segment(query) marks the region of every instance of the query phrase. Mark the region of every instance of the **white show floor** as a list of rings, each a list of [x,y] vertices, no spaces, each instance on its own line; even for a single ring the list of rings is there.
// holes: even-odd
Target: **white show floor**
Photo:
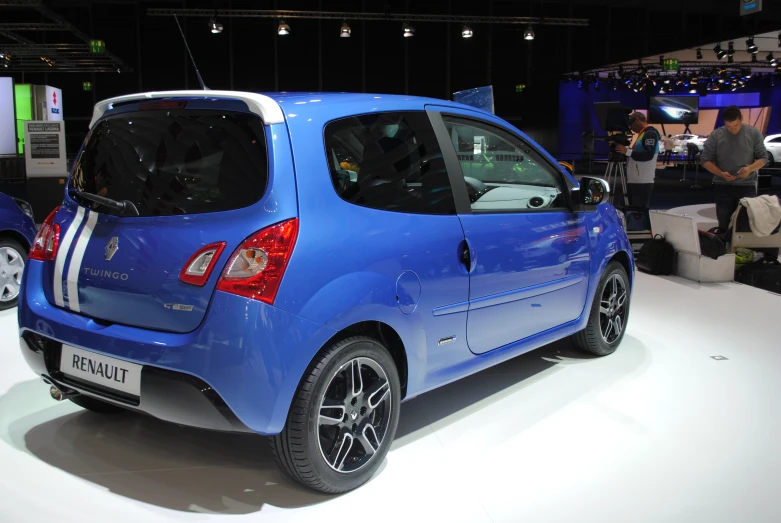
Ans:
[[[557,343],[403,404],[399,435],[380,473],[365,487],[343,496],[323,496],[300,488],[280,475],[262,437],[213,433],[178,427],[134,414],[102,417],[50,399],[47,387],[26,367],[17,346],[15,310],[0,315],[0,522],[33,522],[282,522],[299,521],[420,522],[778,523],[781,519],[781,350],[778,324],[781,296],[734,284],[697,285],[677,278],[660,278],[639,274],[627,336],[617,353],[601,360],[581,357],[565,342]]]

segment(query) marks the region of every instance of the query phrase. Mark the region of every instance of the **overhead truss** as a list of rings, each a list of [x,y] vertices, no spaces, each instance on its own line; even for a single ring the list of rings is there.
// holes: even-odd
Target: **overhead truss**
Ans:
[[[10,44],[0,43],[0,51],[12,57],[9,70],[17,70],[27,72],[128,72],[133,71],[124,61],[106,49],[101,53],[91,53],[89,44],[93,39],[47,6],[40,0],[0,0],[0,7],[30,8],[41,14],[49,22],[25,23],[0,23],[0,36],[16,43]],[[78,44],[41,44],[17,33],[27,31],[62,31],[70,33],[84,43]]]
[[[279,10],[227,9],[167,9],[151,8],[146,10],[149,16],[164,16],[199,17],[206,18],[215,16],[225,18],[235,17],[241,18],[294,19],[324,19],[359,21],[437,22],[442,23],[454,22],[458,23],[487,24],[505,24],[575,26],[585,27],[589,25],[589,19],[546,17],[520,17],[445,15],[433,14],[405,13],[396,14],[390,13],[313,11]]]

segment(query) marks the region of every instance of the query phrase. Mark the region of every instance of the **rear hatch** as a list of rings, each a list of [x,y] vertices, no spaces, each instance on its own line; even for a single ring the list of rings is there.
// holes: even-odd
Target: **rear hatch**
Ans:
[[[295,216],[295,205],[280,205],[278,194],[272,206],[265,201],[270,178],[266,134],[262,120],[252,113],[235,110],[234,104],[215,102],[215,108],[204,108],[204,101],[187,107],[186,100],[137,104],[99,120],[89,135],[70,179],[66,202],[55,219],[60,226],[59,248],[56,259],[46,265],[53,285],[44,285],[47,298],[54,305],[94,319],[99,323],[114,323],[172,332],[190,332],[198,327],[205,315],[219,277],[228,259],[241,242],[262,228]],[[193,254],[214,243],[212,262],[208,254],[197,262],[210,269],[201,281],[182,282],[182,269],[193,262]],[[94,195],[132,204],[137,212],[120,212],[90,199]],[[296,199],[294,190],[286,196]],[[294,216],[284,215],[291,208]]]

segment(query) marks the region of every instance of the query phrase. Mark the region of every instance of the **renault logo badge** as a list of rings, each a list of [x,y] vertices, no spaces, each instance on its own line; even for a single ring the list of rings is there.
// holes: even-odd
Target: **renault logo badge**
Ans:
[[[110,261],[118,250],[118,237],[115,236],[111,238],[105,248],[105,260]]]

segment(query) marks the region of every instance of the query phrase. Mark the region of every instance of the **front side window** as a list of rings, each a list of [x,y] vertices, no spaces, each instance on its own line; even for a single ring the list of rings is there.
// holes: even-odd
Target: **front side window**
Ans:
[[[772,143],[776,144],[781,143],[781,137],[778,137],[773,139],[768,143]]]
[[[225,211],[246,207],[258,202],[265,192],[268,181],[267,152],[263,123],[257,116],[245,113],[208,110],[160,109],[118,114],[100,121],[90,134],[70,182],[72,188],[119,201],[128,200],[135,204],[141,216],[161,216],[195,214]]]
[[[566,199],[562,189],[560,172],[526,142],[504,130],[489,124],[472,120],[443,115],[444,122],[457,154],[470,199],[472,210],[476,212],[513,212],[566,208]]]
[[[378,113],[356,116],[330,122],[325,128],[325,148],[333,185],[341,198],[354,204],[381,210],[409,213],[434,214],[455,214],[455,204],[445,164],[433,129],[426,112],[395,112],[391,113]]]

